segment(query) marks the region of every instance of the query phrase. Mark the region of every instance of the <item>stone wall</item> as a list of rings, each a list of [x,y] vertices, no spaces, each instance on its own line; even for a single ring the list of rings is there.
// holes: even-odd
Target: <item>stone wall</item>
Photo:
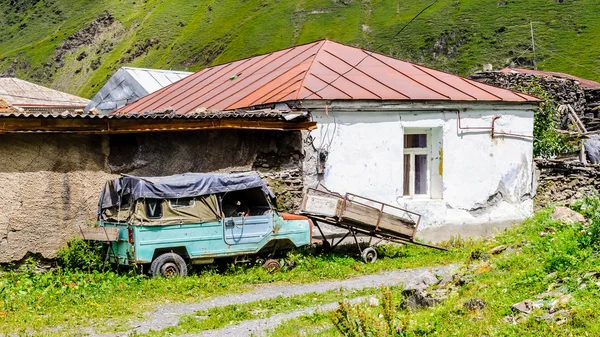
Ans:
[[[116,177],[121,173],[144,176],[167,175],[188,172],[223,172],[257,170],[273,188],[282,201],[279,206],[294,210],[300,204],[302,187],[302,141],[300,132],[253,131],[248,130],[222,130],[218,131],[204,131],[115,135],[108,136],[90,135],[36,134],[0,135],[0,262],[20,260],[29,253],[40,255],[45,258],[53,258],[58,248],[63,245],[83,226],[94,221],[99,194],[106,180]]]
[[[536,164],[539,174],[537,192],[534,201],[536,209],[555,204],[569,205],[585,195],[590,195],[596,191],[600,191],[600,165],[591,165],[585,166],[578,162],[565,162],[550,160],[537,159]]]
[[[530,87],[532,83],[538,82],[543,90],[552,96],[553,100],[559,104],[570,104],[579,116],[583,116],[586,109],[586,91],[580,86],[578,82],[573,80],[553,77],[543,77],[526,74],[514,73],[492,72],[479,72],[470,76],[470,78],[481,82],[517,91],[524,92],[523,88]],[[566,129],[569,122],[567,115],[561,117],[561,128]]]

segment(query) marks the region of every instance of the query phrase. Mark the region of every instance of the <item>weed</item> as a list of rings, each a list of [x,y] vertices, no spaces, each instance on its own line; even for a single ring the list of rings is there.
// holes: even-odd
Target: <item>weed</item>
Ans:
[[[101,242],[91,241],[85,241],[76,237],[73,240],[69,241],[67,247],[61,248],[57,253],[57,262],[60,267],[67,271],[86,271],[101,270],[105,264],[103,258],[106,247]]]
[[[364,304],[352,305],[345,301],[341,301],[337,309],[329,314],[329,318],[338,331],[344,336],[355,337],[380,336],[405,336],[406,326],[401,326],[397,324],[394,300],[390,289],[384,287],[382,290],[382,305],[375,310],[371,310]]]

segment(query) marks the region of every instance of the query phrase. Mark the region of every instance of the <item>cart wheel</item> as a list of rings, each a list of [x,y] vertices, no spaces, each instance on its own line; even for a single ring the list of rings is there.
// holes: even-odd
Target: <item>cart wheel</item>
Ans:
[[[182,277],[187,275],[187,266],[184,259],[177,254],[173,253],[166,253],[157,257],[152,263],[150,268],[150,272],[152,276],[157,277],[173,277],[182,276]]]
[[[365,263],[374,263],[377,259],[377,253],[375,249],[371,247],[367,247],[369,248],[364,249],[362,253],[362,258]]]
[[[281,269],[281,265],[278,260],[273,259],[269,259],[263,264],[263,268],[268,271],[272,272],[276,272],[280,270]]]

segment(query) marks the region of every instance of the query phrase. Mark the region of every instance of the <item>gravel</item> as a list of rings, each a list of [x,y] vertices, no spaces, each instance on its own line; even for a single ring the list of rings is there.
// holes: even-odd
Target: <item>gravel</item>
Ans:
[[[147,318],[131,325],[131,331],[109,334],[92,334],[93,337],[121,337],[126,336],[133,332],[145,333],[151,330],[160,330],[172,326],[177,326],[181,316],[191,314],[198,311],[235,304],[244,304],[261,300],[300,295],[311,293],[321,293],[342,288],[349,290],[403,284],[405,289],[424,289],[438,282],[436,276],[443,277],[447,276],[457,269],[458,265],[397,270],[349,278],[344,280],[322,281],[308,284],[264,285],[257,286],[254,290],[245,293],[220,296],[200,302],[191,304],[173,304],[161,305],[154,311],[148,314]],[[260,320],[247,321],[240,324],[249,324],[250,328],[266,325],[271,326],[271,321],[278,323],[290,315],[303,315],[304,309],[297,312],[272,316],[268,324]],[[310,310],[314,308],[306,308]]]

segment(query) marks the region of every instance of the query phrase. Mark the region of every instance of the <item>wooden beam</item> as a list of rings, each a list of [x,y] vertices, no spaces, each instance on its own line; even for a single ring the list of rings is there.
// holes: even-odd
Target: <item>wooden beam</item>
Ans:
[[[79,237],[84,240],[100,241],[111,242],[118,241],[119,229],[112,227],[97,227],[91,228],[85,227],[80,229]]]
[[[121,118],[117,119],[101,118],[56,118],[34,117],[0,117],[0,134],[7,133],[22,133],[26,132],[39,133],[67,133],[90,134],[108,134],[154,132],[164,132],[221,129],[244,129],[285,131],[300,130],[311,130],[316,128],[316,122],[308,121],[297,122],[263,118],[259,119],[226,118],[220,119],[167,119]]]

